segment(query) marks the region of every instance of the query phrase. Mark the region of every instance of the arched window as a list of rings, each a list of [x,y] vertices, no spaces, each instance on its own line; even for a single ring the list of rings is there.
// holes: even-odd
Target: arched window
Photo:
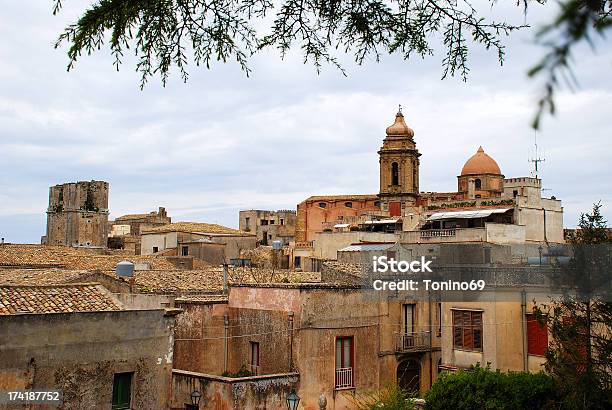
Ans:
[[[481,189],[481,185],[482,185],[481,179],[475,179],[475,189]]]
[[[392,185],[395,186],[399,185],[399,165],[397,162],[393,162],[391,168],[391,173]]]

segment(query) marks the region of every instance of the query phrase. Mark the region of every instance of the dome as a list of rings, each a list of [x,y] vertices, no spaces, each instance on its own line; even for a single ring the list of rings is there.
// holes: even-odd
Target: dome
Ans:
[[[469,158],[464,165],[461,172],[461,176],[468,175],[490,174],[494,174],[501,175],[501,171],[498,165],[495,160],[485,153],[481,145],[476,154]]]
[[[399,110],[396,115],[394,124],[386,128],[386,132],[387,136],[397,136],[414,137],[414,131],[406,125],[403,114]]]

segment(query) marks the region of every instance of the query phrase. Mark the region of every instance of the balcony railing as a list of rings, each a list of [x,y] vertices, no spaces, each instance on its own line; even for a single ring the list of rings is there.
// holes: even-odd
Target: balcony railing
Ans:
[[[396,351],[400,352],[421,351],[428,350],[430,347],[431,336],[431,332],[427,331],[422,332],[408,333],[396,333]]]
[[[257,365],[249,364],[249,370],[252,375],[259,375],[260,367],[261,366]]]
[[[454,229],[446,229],[426,230],[420,231],[420,234],[421,238],[438,237],[452,237],[456,235],[456,229],[452,228]]]
[[[337,368],[336,371],[335,381],[336,389],[353,387],[353,370],[351,366],[347,368]]]

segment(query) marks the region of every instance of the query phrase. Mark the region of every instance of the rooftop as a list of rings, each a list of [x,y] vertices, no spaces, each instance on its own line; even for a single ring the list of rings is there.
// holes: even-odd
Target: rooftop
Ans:
[[[123,260],[128,260],[134,263],[148,263],[152,269],[175,269],[173,265],[164,258],[153,256],[129,255],[124,252],[120,252],[62,246],[53,246],[30,244],[0,244],[0,267],[58,268],[77,270],[91,270],[96,269],[114,271],[117,263]]]
[[[302,202],[315,201],[345,201],[365,199],[364,200],[370,199],[377,200],[378,198],[377,194],[367,194],[363,195],[323,195],[311,196]]]
[[[147,229],[142,232],[142,234],[153,233],[182,232],[193,233],[216,234],[246,236],[253,236],[253,234],[216,224],[192,222],[177,222]]]
[[[0,285],[0,316],[24,313],[31,314],[61,313],[103,311],[115,311],[123,309],[121,304],[113,298],[111,293],[98,284],[86,283],[81,284],[49,285],[48,286]]]
[[[223,288],[223,270],[219,267],[208,267],[203,269],[185,270],[172,269],[136,271],[134,275],[135,292],[146,293],[184,295],[191,293],[220,293]],[[28,285],[33,286],[54,285],[72,283],[87,280],[92,281],[92,271],[82,270],[72,270],[56,268],[37,269],[9,268],[0,270],[0,286],[8,285],[21,286]],[[320,274],[313,272],[296,272],[284,270],[276,270],[260,268],[229,268],[228,283],[252,283],[269,281],[290,283],[305,282],[320,282]],[[117,277],[113,270],[99,272],[118,281],[125,281]]]

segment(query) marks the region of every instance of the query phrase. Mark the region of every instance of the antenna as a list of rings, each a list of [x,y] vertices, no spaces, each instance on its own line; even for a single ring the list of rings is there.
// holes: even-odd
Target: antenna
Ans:
[[[538,178],[539,170],[539,163],[545,162],[545,158],[541,157],[539,157],[538,149],[537,136],[537,131],[534,131],[534,139],[535,153],[534,157],[529,159],[528,162],[532,163],[533,165],[531,172],[532,177],[537,178]]]

